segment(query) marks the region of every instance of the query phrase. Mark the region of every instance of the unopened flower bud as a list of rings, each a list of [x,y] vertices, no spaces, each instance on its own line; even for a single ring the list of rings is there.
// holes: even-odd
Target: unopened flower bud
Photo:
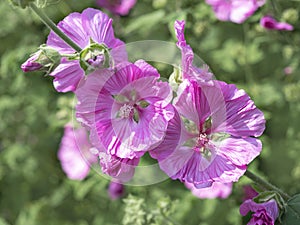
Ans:
[[[125,189],[123,184],[116,182],[112,181],[109,186],[108,188],[108,192],[109,196],[112,200],[115,200],[123,196],[125,192]]]
[[[35,71],[41,69],[43,66],[35,60],[39,59],[38,58],[41,51],[39,49],[39,51],[35,53],[25,62],[21,65],[21,69],[25,72]]]
[[[25,72],[36,71],[44,71],[51,72],[55,67],[59,65],[61,58],[61,56],[56,50],[45,45],[41,45],[38,51],[32,54],[30,58],[25,62],[21,65],[21,69]]]
[[[80,53],[80,66],[85,70],[87,74],[97,69],[99,69],[113,67],[113,62],[110,56],[109,50],[106,45],[102,44],[95,43],[93,40],[90,40],[90,44],[87,48],[83,49]]]

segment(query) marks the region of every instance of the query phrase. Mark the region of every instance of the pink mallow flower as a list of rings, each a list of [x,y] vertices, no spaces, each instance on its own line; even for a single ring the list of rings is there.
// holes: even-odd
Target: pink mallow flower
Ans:
[[[206,3],[212,6],[215,14],[218,19],[222,21],[230,21],[236,23],[242,23],[248,18],[260,7],[265,4],[265,0],[206,0]]]
[[[158,80],[160,76],[156,69],[151,66],[144,61],[140,60],[133,64],[129,64],[114,71],[107,70],[100,75],[96,71],[88,76],[86,80],[75,93],[78,99],[78,103],[76,109],[76,116],[78,120],[90,129],[92,142],[98,150],[104,148],[107,154],[124,159],[129,159],[140,158],[145,152],[158,145],[163,140],[168,125],[168,121],[173,117],[173,111],[169,104],[172,98],[172,91],[168,83],[159,81]]]
[[[201,199],[209,199],[220,198],[224,199],[228,197],[231,194],[232,190],[232,183],[213,183],[211,187],[203,188],[199,189],[195,188],[193,184],[186,182],[185,181],[185,186],[189,189],[190,189],[193,195]]]
[[[115,200],[123,196],[125,192],[125,190],[124,185],[118,182],[111,181],[109,185],[108,190],[109,197],[113,200]]]
[[[81,65],[84,64],[87,70],[105,68],[110,66],[113,67],[119,63],[127,60],[127,55],[124,43],[120,40],[115,38],[111,19],[105,14],[99,10],[88,8],[81,13],[73,12],[56,25],[63,32],[79,46],[83,49],[83,53],[81,55],[83,61],[80,65],[80,60],[71,60],[66,57],[62,58],[60,65],[56,67],[50,75],[54,77],[54,86],[57,91],[62,92],[75,91],[81,79],[85,76],[85,72]],[[48,37],[47,45],[55,49],[62,54],[72,54],[76,51],[67,44],[53,32],[51,31]]]
[[[250,97],[242,90],[238,90],[235,85],[229,84],[219,81],[212,81],[214,85],[192,81],[184,80],[178,89],[177,96],[173,102],[175,107],[178,112],[170,122],[163,142],[150,152],[151,156],[158,160],[160,168],[172,179],[178,179],[182,182],[188,182],[193,184],[197,188],[211,187],[214,182],[226,183],[235,182],[245,173],[248,164],[261,153],[262,143],[254,137],[260,136],[263,132],[265,127],[265,121],[263,113],[257,109]]]
[[[60,146],[58,153],[58,159],[60,160],[63,171],[65,172],[68,178],[75,180],[81,180],[85,178],[89,173],[91,164],[96,163],[97,161],[97,157],[93,155],[90,151],[92,147],[88,139],[87,129],[83,128],[79,128],[75,129],[72,125],[66,125],[64,131],[64,135],[62,138]]]
[[[132,7],[136,4],[136,0],[98,0],[96,1],[99,6],[104,8],[115,14],[125,16],[123,15],[127,15]]]
[[[207,65],[204,65],[203,68],[199,68],[193,65],[194,57],[195,57],[192,48],[187,44],[185,39],[184,34],[185,21],[180,21],[176,20],[174,25],[175,29],[176,36],[178,41],[177,44],[178,47],[181,51],[182,56],[181,71],[182,75],[182,79],[186,79],[193,80],[200,82],[204,81],[207,82],[211,80],[213,76],[213,74],[209,72],[209,69]]]
[[[277,22],[273,17],[269,16],[263,16],[260,21],[260,25],[264,28],[270,30],[281,30],[292,31],[294,29],[293,26],[287,23],[283,22]]]
[[[251,220],[248,223],[248,225],[264,224],[265,225],[274,225],[279,213],[278,207],[276,201],[273,199],[263,203],[257,203],[252,200],[253,199],[249,199],[242,203],[240,207],[240,211],[241,215],[245,216],[247,215],[249,211],[253,212]]]

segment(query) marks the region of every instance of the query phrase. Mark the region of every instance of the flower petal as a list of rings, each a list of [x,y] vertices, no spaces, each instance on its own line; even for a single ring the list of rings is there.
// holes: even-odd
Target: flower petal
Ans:
[[[88,35],[86,31],[83,27],[82,21],[82,17],[80,13],[75,12],[70,14],[61,21],[57,25],[59,29],[63,32],[72,40],[82,48],[83,48],[89,44],[89,40]],[[48,37],[47,41],[47,45],[54,48],[60,52],[61,53],[73,53],[76,51],[67,44],[59,37],[52,31],[51,31]]]
[[[184,183],[187,188],[191,190],[192,194],[201,199],[207,199],[220,198],[224,199],[228,197],[231,194],[232,190],[232,183],[222,183],[214,182],[211,187],[203,188],[199,189],[195,188],[193,184],[186,182]]]
[[[123,182],[127,182],[128,181],[133,177],[135,169],[139,162],[139,158],[129,159],[122,159],[111,155],[104,152],[100,152],[99,154],[100,162],[101,167],[103,172],[104,173],[110,176]]]
[[[247,165],[255,158],[260,154],[262,147],[261,141],[254,138],[249,137],[245,138],[238,138],[232,137],[224,140],[219,144],[218,149],[218,153],[224,157],[228,158],[230,161],[236,165],[240,166]]]
[[[246,136],[252,136],[256,137],[260,136],[263,132],[265,128],[265,121],[263,113],[258,109],[256,107],[250,97],[246,94],[244,90],[238,90],[235,85],[231,84],[227,84],[223,82],[218,82],[222,90],[224,97],[226,108],[226,118],[227,119],[223,120],[224,116],[224,110],[219,110],[214,113],[213,118],[215,118],[215,126],[217,126],[214,130],[214,132],[225,132],[237,137]]]
[[[81,68],[78,61],[68,61],[63,59],[59,65],[49,74],[54,77],[54,79],[53,83],[55,88],[58,92],[62,92],[75,91],[80,81],[84,76],[84,72]]]

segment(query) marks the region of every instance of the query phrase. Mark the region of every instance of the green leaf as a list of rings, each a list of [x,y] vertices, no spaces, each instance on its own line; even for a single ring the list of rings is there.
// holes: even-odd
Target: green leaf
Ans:
[[[300,194],[298,194],[294,196],[287,202],[286,206],[286,210],[282,217],[282,224],[285,225],[293,225],[300,224]]]

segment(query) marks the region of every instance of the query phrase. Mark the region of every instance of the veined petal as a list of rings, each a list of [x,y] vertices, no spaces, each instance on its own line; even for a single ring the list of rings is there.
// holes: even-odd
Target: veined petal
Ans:
[[[186,118],[192,121],[201,128],[205,121],[210,117],[214,121],[224,121],[225,119],[226,110],[224,98],[222,91],[217,82],[214,82],[214,85],[204,83],[200,84],[196,82],[186,80],[179,86],[177,96],[174,100],[174,104],[179,113]],[[219,112],[218,117],[215,116],[215,112]],[[214,127],[214,122],[212,124]]]
[[[236,182],[239,178],[245,171],[247,167],[239,167],[233,164],[227,159],[221,156],[214,154],[211,160],[208,160],[199,153],[188,147],[183,147],[178,148],[174,150],[172,154],[168,156],[165,160],[159,161],[160,168],[168,175],[173,179],[178,179],[183,182],[193,183],[196,188],[202,188],[211,186],[213,182]]]
[[[58,28],[63,32],[71,39],[82,48],[83,48],[89,44],[89,38],[87,33],[83,26],[81,17],[82,17],[80,13],[75,12],[70,14],[69,15],[57,24]],[[47,45],[54,48],[60,52],[61,53],[73,53],[76,51],[72,48],[53,32],[51,31],[48,37],[47,41]]]
[[[80,81],[84,76],[84,72],[81,68],[78,61],[72,61],[62,60],[60,64],[49,74],[54,77],[54,79],[53,83],[55,88],[58,92],[62,92],[75,91]]]
[[[117,39],[114,37],[114,33],[112,25],[112,19],[102,12],[98,10],[90,8],[86,8],[82,13],[82,25],[83,29],[87,31],[89,35],[95,42],[100,43],[98,44],[104,43],[106,44],[108,48],[113,48],[122,43],[120,41],[116,42]]]
[[[100,92],[103,91],[103,87],[107,80],[111,77],[113,73],[107,69],[102,70],[98,70],[88,76],[87,79],[81,81],[78,88],[76,89],[75,93],[78,100],[76,107],[76,116],[77,120],[86,126],[90,128],[94,126],[96,119],[96,112],[102,111],[101,112],[103,116],[110,118],[111,112],[103,111],[101,107],[104,106],[104,107],[113,103],[113,98],[104,98],[103,94],[99,95]],[[104,116],[102,113],[106,113]]]
[[[224,157],[228,158],[230,161],[236,165],[240,166],[247,165],[255,158],[260,154],[262,147],[261,141],[255,138],[248,137],[246,138],[238,138],[232,137],[224,140],[219,144],[218,149],[218,153]]]
[[[143,74],[145,74],[145,76],[153,76],[159,78],[160,76],[160,75],[157,70],[157,69],[152,66],[143,60],[139,60],[134,63],[134,65],[135,65],[142,70]]]
[[[263,113],[258,109],[256,107],[250,97],[246,94],[244,90],[238,90],[235,85],[231,84],[227,84],[223,82],[217,82],[219,83],[223,93],[226,107],[226,119],[222,121],[222,119],[218,119],[215,123],[216,128],[215,128],[214,132],[225,132],[237,137],[246,136],[253,136],[257,137],[261,135],[265,128],[265,121]],[[224,118],[224,111],[217,111],[213,114],[215,118]]]
[[[189,135],[185,129],[184,125],[183,125],[181,120],[179,114],[173,106],[174,113],[174,117],[169,121],[165,136],[162,142],[155,148],[149,152],[152,158],[159,160],[157,161],[162,161],[169,157],[177,147],[185,141]]]

